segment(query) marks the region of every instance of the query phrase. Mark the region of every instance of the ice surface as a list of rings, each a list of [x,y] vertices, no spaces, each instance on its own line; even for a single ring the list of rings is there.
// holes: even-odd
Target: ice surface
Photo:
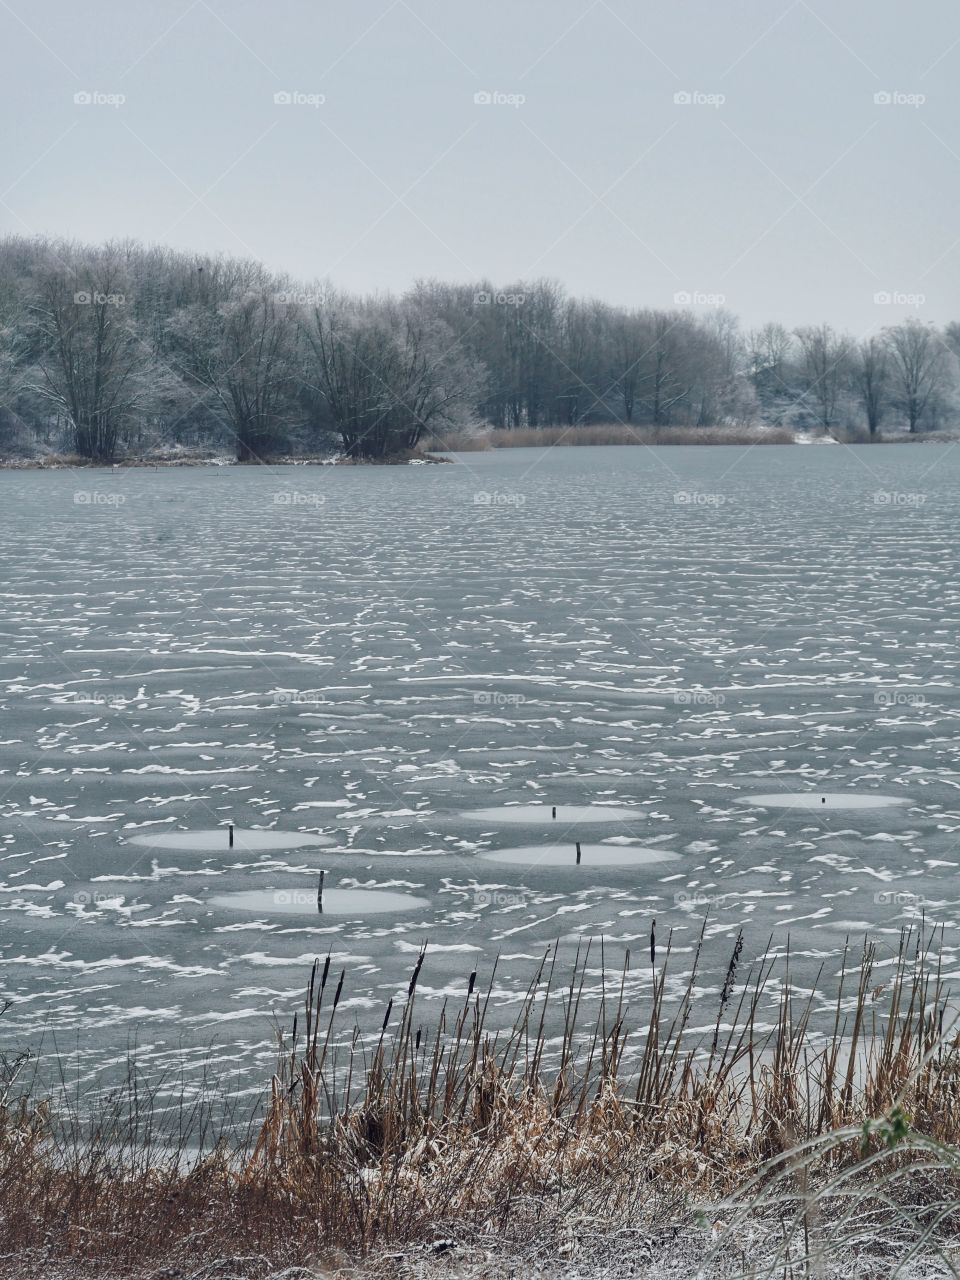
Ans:
[[[482,984],[501,955],[490,1005],[495,1026],[509,1023],[548,946],[561,937],[561,964],[601,936],[608,966],[672,930],[677,985],[707,916],[701,985],[719,993],[739,929],[747,957],[790,941],[792,982],[834,981],[847,935],[872,934],[885,961],[911,919],[944,925],[945,973],[960,961],[960,790],[956,747],[960,708],[960,582],[949,554],[960,525],[960,452],[932,444],[885,449],[579,449],[477,453],[440,468],[318,468],[309,479],[326,497],[321,508],[276,499],[298,489],[304,467],[0,473],[0,991],[14,1002],[0,1021],[0,1051],[57,1042],[78,1047],[80,1078],[100,1087],[135,1038],[142,1067],[205,1069],[213,1053],[259,1086],[273,1068],[275,1018],[290,1025],[312,955],[332,949],[365,1032],[378,1035],[386,998],[405,991],[414,948],[429,940],[418,997],[424,1022],[434,1024],[447,991],[463,993],[473,965]],[[351,889],[427,898],[430,907],[368,915],[266,914],[211,905],[219,895],[310,886],[322,867],[334,892]],[[560,845],[568,859],[577,838],[634,860],[608,869],[489,861],[507,846]],[[879,811],[819,806],[794,812],[746,802],[763,794],[906,799]],[[632,965],[625,997],[642,1020],[650,973]],[[162,846],[157,836],[215,831],[214,848]],[[74,503],[77,489],[110,489],[123,504]],[[290,843],[298,826],[319,828],[336,846]],[[923,506],[877,502],[876,493],[925,493]],[[257,828],[285,843],[254,850],[242,838]],[[523,494],[524,503],[475,504],[476,493]],[[680,859],[637,864],[640,845]],[[725,502],[677,501],[677,495],[724,495]],[[833,1005],[825,999],[812,1012],[827,1027]],[[545,817],[506,825],[529,805]],[[227,821],[237,825],[235,849],[225,848]]]

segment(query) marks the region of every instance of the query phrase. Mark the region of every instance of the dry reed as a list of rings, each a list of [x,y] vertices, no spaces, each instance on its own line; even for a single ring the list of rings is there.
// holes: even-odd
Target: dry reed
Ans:
[[[59,1115],[18,1085],[10,1062],[0,1094],[0,1247],[6,1252],[42,1249],[45,1257],[140,1262],[158,1257],[254,1255],[276,1265],[309,1262],[339,1247],[356,1255],[435,1239],[443,1230],[467,1238],[528,1239],[558,1217],[581,1216],[611,1228],[636,1219],[656,1197],[711,1204],[788,1183],[791,1207],[803,1188],[825,1186],[887,1143],[888,1126],[902,1124],[919,1151],[960,1141],[960,1062],[957,1039],[944,1026],[949,1001],[933,936],[904,931],[890,978],[877,984],[874,947],[866,945],[857,964],[845,953],[829,1030],[816,1032],[812,1013],[822,989],[795,994],[789,958],[765,954],[742,973],[743,937],[736,941],[708,1031],[691,1031],[693,1008],[702,1023],[702,935],[680,997],[670,997],[671,941],[660,944],[651,928],[649,992],[641,1010],[630,1006],[631,962],[608,974],[601,949],[602,995],[588,999],[586,984],[596,959],[588,945],[565,974],[555,947],[545,955],[508,1030],[490,1025],[495,969],[483,983],[474,971],[459,1005],[445,1005],[432,1032],[422,1022],[416,993],[425,955],[419,955],[399,1004],[388,1002],[379,1032],[371,1040],[342,1017],[346,972],[332,972],[329,956],[312,967],[304,1009],[280,1044],[279,1063],[261,1114],[249,1137],[226,1139],[201,1091],[164,1110],[132,1066],[129,1083],[92,1116]],[[763,1030],[771,993],[778,993],[774,1024]],[[904,1141],[897,1158],[909,1165],[910,1143]]]
[[[535,448],[618,445],[724,445],[795,444],[794,433],[788,429],[741,426],[696,427],[636,425],[609,423],[529,428],[490,429],[482,432],[455,434],[437,438],[430,447],[457,452],[504,448],[531,447]]]

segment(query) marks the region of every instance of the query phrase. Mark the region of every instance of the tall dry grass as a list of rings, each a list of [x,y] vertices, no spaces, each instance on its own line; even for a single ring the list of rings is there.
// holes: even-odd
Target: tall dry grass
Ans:
[[[807,1189],[858,1166],[866,1146],[883,1141],[881,1126],[904,1116],[919,1143],[951,1145],[960,1142],[960,1045],[946,1026],[948,999],[934,937],[905,931],[890,976],[878,983],[874,947],[846,957],[828,1029],[813,1025],[826,991],[795,991],[789,958],[767,954],[745,968],[739,936],[704,1031],[703,934],[679,995],[675,995],[670,944],[658,948],[655,934],[639,964],[650,980],[642,1008],[631,1005],[635,959],[613,974],[588,946],[564,972],[556,947],[545,955],[508,1030],[494,1028],[491,1015],[496,970],[483,982],[471,973],[459,1004],[446,1003],[432,1031],[422,1019],[417,994],[424,954],[420,954],[400,999],[387,1005],[378,1035],[368,1038],[342,1014],[348,974],[333,971],[329,956],[313,966],[303,1010],[281,1042],[278,1065],[260,1120],[246,1139],[217,1132],[201,1093],[165,1109],[137,1076],[92,1116],[58,1115],[10,1082],[0,1097],[0,1251],[47,1250],[47,1256],[141,1261],[157,1257],[255,1255],[277,1264],[303,1263],[339,1247],[357,1254],[433,1239],[445,1229],[458,1235],[526,1239],[560,1214],[611,1226],[634,1220],[654,1196],[712,1203],[787,1176],[794,1201],[801,1167],[790,1153],[801,1149]],[[600,962],[602,995],[587,998]],[[769,1019],[770,994],[778,992],[775,1018]]]
[[[795,444],[794,433],[784,428],[736,427],[657,427],[612,423],[531,428],[491,429],[482,432],[455,434],[437,437],[430,447],[451,452],[473,451],[504,448],[600,446],[621,445],[726,445]]]

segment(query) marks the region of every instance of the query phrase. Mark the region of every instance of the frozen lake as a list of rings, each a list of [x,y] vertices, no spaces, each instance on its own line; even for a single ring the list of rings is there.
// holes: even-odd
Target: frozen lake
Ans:
[[[501,955],[492,1002],[508,1020],[545,947],[558,937],[569,962],[586,939],[603,937],[609,966],[634,950],[638,999],[650,980],[642,959],[654,915],[661,942],[672,928],[679,974],[708,913],[705,991],[717,988],[738,928],[746,930],[745,960],[789,940],[798,980],[836,974],[845,938],[871,933],[892,954],[903,924],[921,915],[945,925],[947,971],[958,947],[958,695],[960,452],[936,445],[877,448],[593,448],[463,455],[455,466],[0,473],[0,991],[15,1001],[0,1023],[3,1043],[77,1049],[87,1079],[136,1040],[144,1063],[237,1063],[261,1084],[273,1060],[272,1014],[285,1023],[300,1001],[311,958],[332,948],[350,1010],[377,1029],[388,997],[401,998],[422,939],[433,944],[419,985],[425,1021]],[[290,905],[314,898],[320,868],[340,909],[319,917]],[[561,849],[531,865],[527,848]],[[386,892],[376,911],[357,890]],[[277,833],[271,841],[241,838],[256,828]],[[591,853],[575,866],[575,841]]]

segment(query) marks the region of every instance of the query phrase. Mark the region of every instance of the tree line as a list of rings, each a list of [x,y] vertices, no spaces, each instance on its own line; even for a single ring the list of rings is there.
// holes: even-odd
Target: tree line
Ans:
[[[938,328],[915,317],[855,339],[826,324],[789,329],[774,322],[746,332],[728,311],[615,307],[595,299],[569,297],[557,282],[541,278],[507,285],[419,282],[403,295],[351,296],[324,283],[307,286],[249,260],[196,255],[129,242],[90,246],[52,239],[11,237],[0,241],[0,448],[65,449],[96,461],[164,446],[230,448],[241,462],[335,447],[357,461],[400,455],[431,439],[485,424],[496,429],[617,422],[642,428],[760,424],[880,435],[884,427],[918,433],[951,425],[958,411],[960,323]]]

